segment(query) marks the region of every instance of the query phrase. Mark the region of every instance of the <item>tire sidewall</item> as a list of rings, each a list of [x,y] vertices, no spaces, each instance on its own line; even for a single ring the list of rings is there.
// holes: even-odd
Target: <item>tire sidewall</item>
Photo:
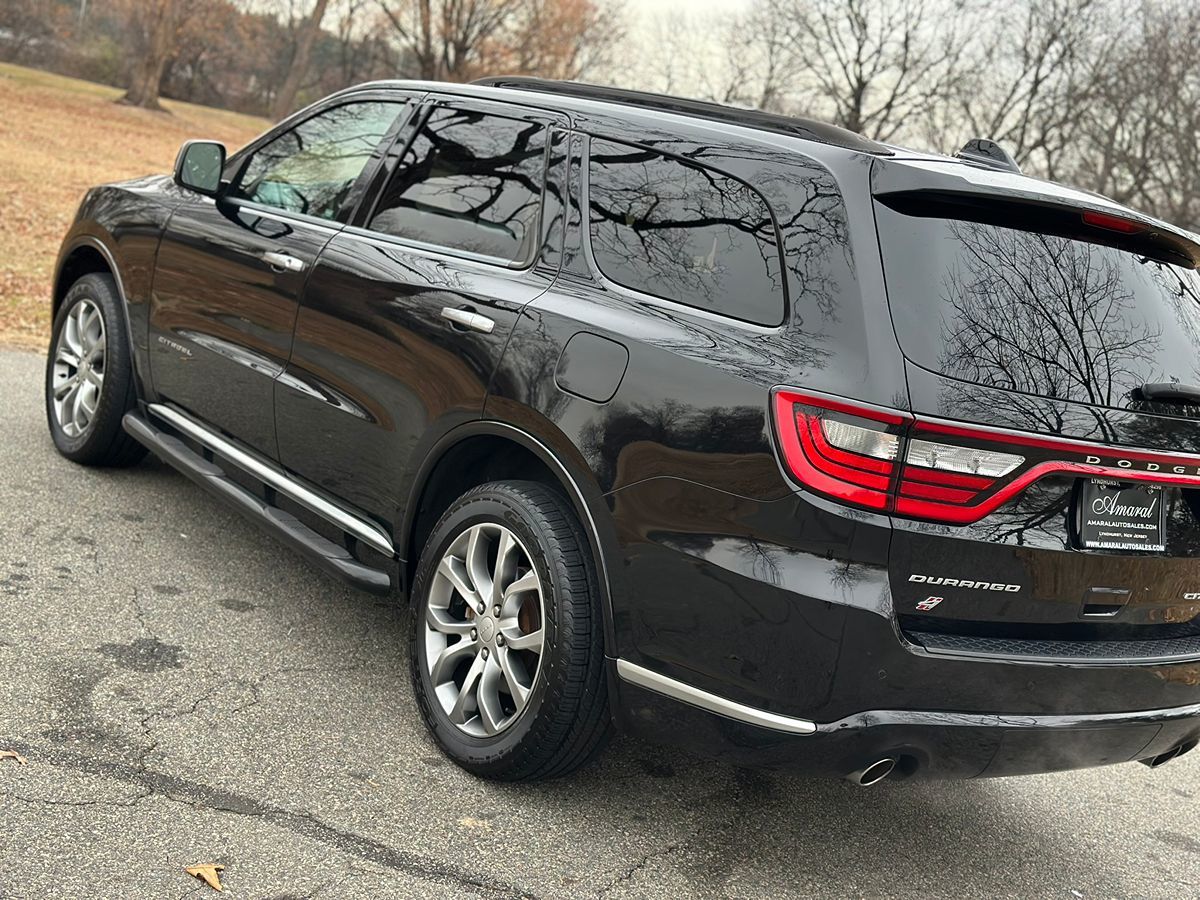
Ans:
[[[537,529],[521,511],[520,501],[510,495],[501,500],[499,490],[465,497],[452,506],[435,528],[422,555],[414,583],[414,612],[410,640],[410,659],[415,692],[422,713],[436,740],[456,759],[478,774],[484,775],[528,742],[537,742],[543,706],[560,691],[564,668],[564,643],[560,639],[562,591],[564,587],[554,579],[544,543]],[[497,523],[511,530],[522,543],[539,577],[543,592],[543,625],[545,636],[540,666],[529,701],[518,719],[493,738],[476,738],[461,731],[450,721],[437,700],[428,676],[424,640],[424,622],[430,587],[438,565],[450,544],[468,528],[481,523]]]
[[[55,317],[44,379],[45,403],[48,423],[53,441],[61,454],[77,462],[94,462],[106,452],[123,426],[121,420],[129,405],[132,369],[123,311],[112,279],[106,275],[92,274],[84,276],[73,285],[63,300]],[[52,400],[55,357],[63,337],[64,325],[71,311],[83,300],[89,301],[100,311],[105,331],[105,359],[104,380],[95,416],[85,434],[73,437],[66,434],[59,423]]]

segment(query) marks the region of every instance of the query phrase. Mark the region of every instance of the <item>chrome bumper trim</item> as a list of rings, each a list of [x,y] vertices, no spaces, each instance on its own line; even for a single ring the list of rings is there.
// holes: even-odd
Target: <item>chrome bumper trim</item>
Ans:
[[[681,682],[620,658],[617,662],[617,674],[625,681],[728,718],[777,731],[795,734],[814,734],[818,727],[811,721],[776,714],[738,703]]]

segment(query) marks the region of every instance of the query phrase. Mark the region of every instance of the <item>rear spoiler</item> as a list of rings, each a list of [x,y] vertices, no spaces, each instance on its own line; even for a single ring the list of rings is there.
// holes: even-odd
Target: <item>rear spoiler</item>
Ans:
[[[980,169],[962,163],[919,160],[888,161],[878,160],[871,179],[876,200],[905,215],[970,221],[1101,244],[1189,269],[1200,268],[1200,236],[1127,208],[1102,196],[1019,175]]]

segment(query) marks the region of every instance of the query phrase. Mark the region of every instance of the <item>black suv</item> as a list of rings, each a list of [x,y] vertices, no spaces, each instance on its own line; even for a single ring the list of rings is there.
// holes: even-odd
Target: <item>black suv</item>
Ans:
[[[1193,748],[1200,737],[1200,386],[1200,247],[1195,236],[1094,195],[1022,176],[999,146],[975,140],[955,158],[909,153],[821,123],[633,92],[518,78],[469,85],[375,82],[336,94],[297,114],[229,158],[211,141],[185,144],[173,175],[95,188],[85,198],[58,260],[46,393],[50,432],[65,457],[90,465],[132,464],[148,448],[330,572],[366,590],[410,598],[412,683],[433,736],[460,766],[494,779],[566,774],[593,756],[613,726],[739,760],[871,783],[889,776],[955,778],[1047,771],[1135,760],[1159,764]]]

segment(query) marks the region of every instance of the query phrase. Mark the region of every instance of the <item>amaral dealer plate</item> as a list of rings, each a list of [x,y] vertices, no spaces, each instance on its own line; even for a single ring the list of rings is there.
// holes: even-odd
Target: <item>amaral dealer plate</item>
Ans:
[[[1162,489],[1155,485],[1134,484],[1098,479],[1092,479],[1084,482],[1081,493],[1080,532],[1083,547],[1094,549],[1136,550],[1158,552],[1165,551],[1165,504]]]

